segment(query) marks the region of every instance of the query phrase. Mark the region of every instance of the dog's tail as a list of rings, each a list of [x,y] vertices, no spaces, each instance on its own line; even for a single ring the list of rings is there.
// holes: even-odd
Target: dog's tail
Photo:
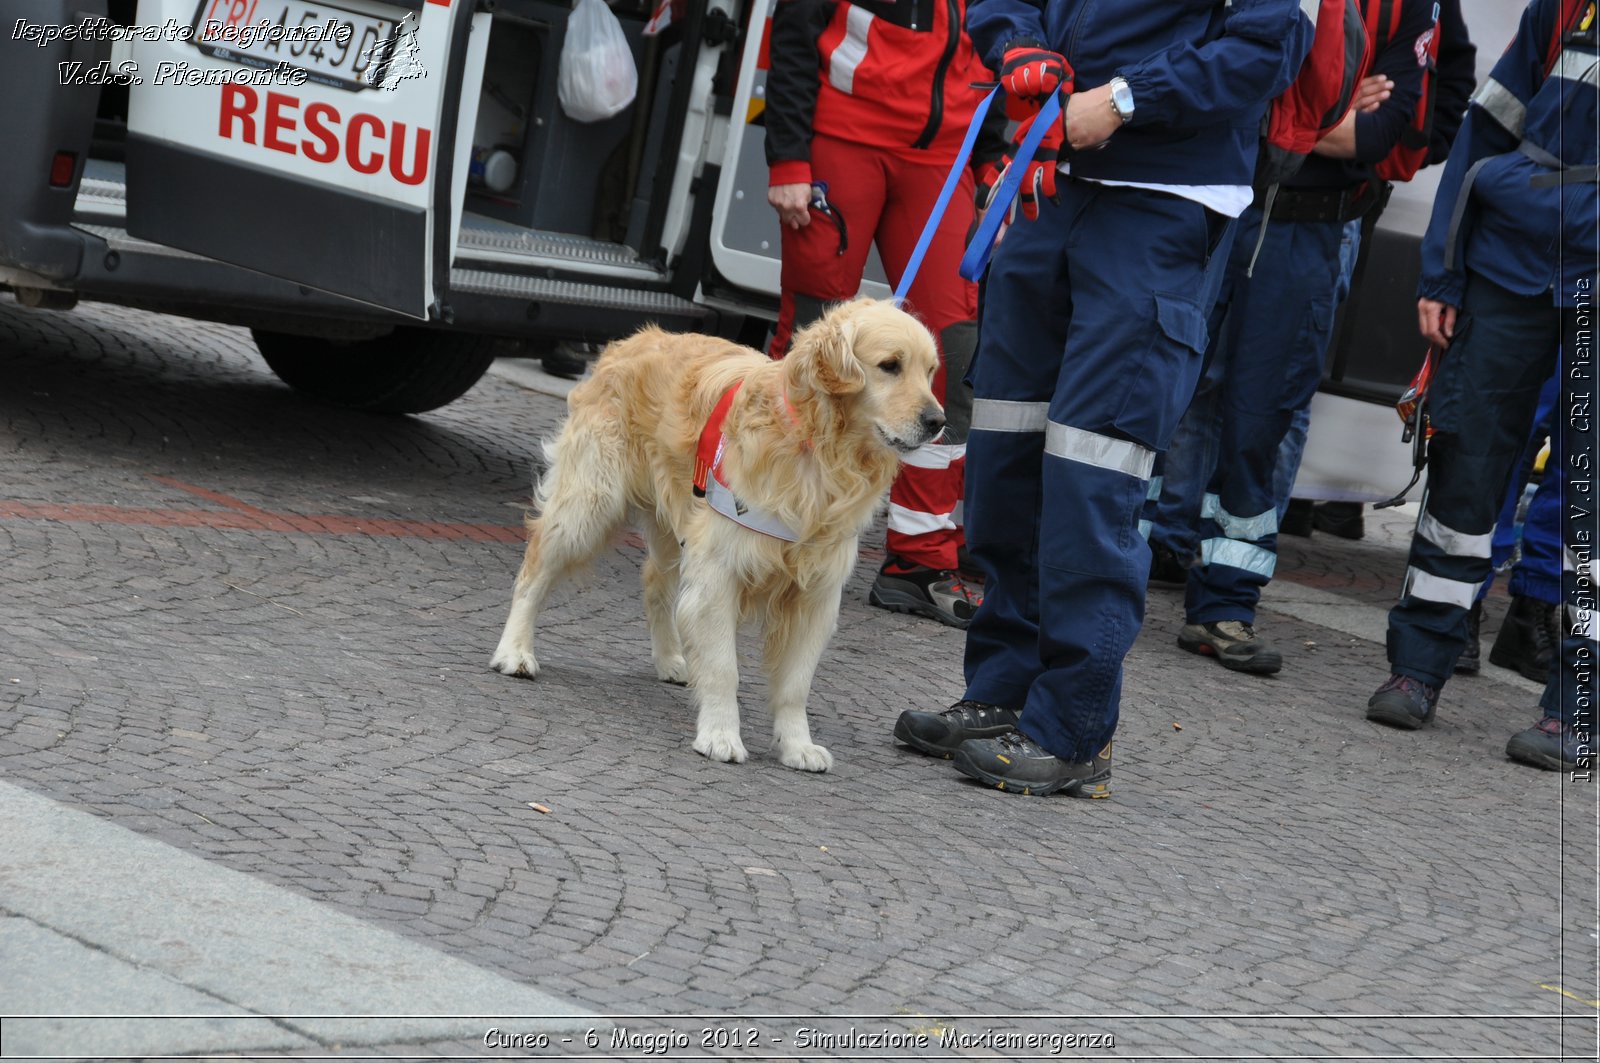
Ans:
[[[545,469],[533,490],[537,514],[528,515],[530,533],[536,522],[551,548],[570,558],[588,557],[618,531],[626,520],[628,501],[628,479],[624,461],[624,441],[604,419],[576,416],[570,419],[558,438],[542,440]]]
[[[536,470],[533,485],[534,510],[526,515],[525,522],[530,524],[536,519],[538,514],[546,510],[555,487],[555,480],[559,450],[559,438],[544,438],[540,444],[543,461],[542,469]]]

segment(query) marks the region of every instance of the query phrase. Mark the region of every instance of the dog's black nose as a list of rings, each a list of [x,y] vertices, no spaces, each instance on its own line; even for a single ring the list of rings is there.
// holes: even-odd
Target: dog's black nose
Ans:
[[[938,434],[944,428],[946,421],[942,408],[934,407],[924,410],[921,420],[924,427],[930,437]]]

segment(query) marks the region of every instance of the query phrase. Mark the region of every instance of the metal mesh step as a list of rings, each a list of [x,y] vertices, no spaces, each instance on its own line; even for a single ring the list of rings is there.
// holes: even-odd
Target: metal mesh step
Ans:
[[[451,273],[450,290],[542,302],[586,306],[674,316],[706,317],[712,313],[709,309],[670,293],[638,290],[567,280],[557,280],[488,271],[456,268]]]
[[[451,290],[533,302],[575,305],[676,317],[707,317],[713,312],[708,308],[665,292],[640,290],[597,283],[541,278],[489,270],[454,268],[451,273]],[[125,254],[138,254],[206,261],[202,256],[132,237],[119,227],[79,221],[77,228],[105,240],[109,248]]]
[[[75,212],[80,215],[91,215],[97,218],[111,218],[120,219],[125,217],[126,189],[123,163],[90,159],[85,162],[84,172],[75,204]]]
[[[660,271],[641,261],[631,247],[576,235],[532,230],[469,213],[462,219],[457,248],[457,266],[507,267],[514,270],[551,269],[601,276],[623,277],[631,281],[660,278]],[[125,169],[123,163],[92,159],[87,160],[75,207],[80,227],[90,230],[120,221],[126,217]]]
[[[457,244],[457,263],[482,262],[527,268],[550,267],[586,273],[651,277],[659,275],[655,268],[640,261],[634,249],[624,245],[571,234],[527,229],[469,213],[463,218]]]

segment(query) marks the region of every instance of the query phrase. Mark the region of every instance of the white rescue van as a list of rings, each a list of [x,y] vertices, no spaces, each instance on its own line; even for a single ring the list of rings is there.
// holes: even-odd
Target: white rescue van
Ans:
[[[561,105],[558,83],[573,7],[544,0],[8,0],[0,45],[0,280],[24,305],[62,309],[87,298],[249,326],[270,368],[297,390],[360,408],[401,413],[434,409],[467,391],[511,339],[532,352],[559,339],[606,341],[651,322],[762,343],[777,307],[779,227],[767,200],[763,131],[766,46],[773,0],[617,0],[611,3],[637,77],[637,98],[617,116],[596,122],[576,122]],[[1367,247],[1360,281],[1338,325],[1297,491],[1302,497],[1380,499],[1404,486],[1411,466],[1391,404],[1422,356],[1413,314],[1417,252],[1438,170],[1399,189]],[[1520,4],[1466,0],[1482,77],[1514,30]],[[888,294],[874,255],[865,290]]]

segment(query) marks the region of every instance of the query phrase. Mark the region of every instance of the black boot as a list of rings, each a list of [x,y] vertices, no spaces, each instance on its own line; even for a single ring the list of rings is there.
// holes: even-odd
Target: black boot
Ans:
[[[1357,540],[1364,538],[1364,525],[1363,504],[1358,502],[1322,502],[1315,505],[1312,522],[1315,529],[1346,539]]]
[[[1462,675],[1474,675],[1480,672],[1480,630],[1482,610],[1482,599],[1475,600],[1467,616],[1467,642],[1457,659],[1454,668],[1454,673]]]
[[[1312,536],[1314,525],[1314,503],[1307,499],[1291,498],[1279,526],[1279,534],[1303,537]]]
[[[1489,659],[1492,664],[1515,671],[1536,682],[1548,682],[1556,650],[1551,636],[1556,627],[1553,617],[1557,607],[1530,597],[1513,597],[1511,607],[1490,651]]]

